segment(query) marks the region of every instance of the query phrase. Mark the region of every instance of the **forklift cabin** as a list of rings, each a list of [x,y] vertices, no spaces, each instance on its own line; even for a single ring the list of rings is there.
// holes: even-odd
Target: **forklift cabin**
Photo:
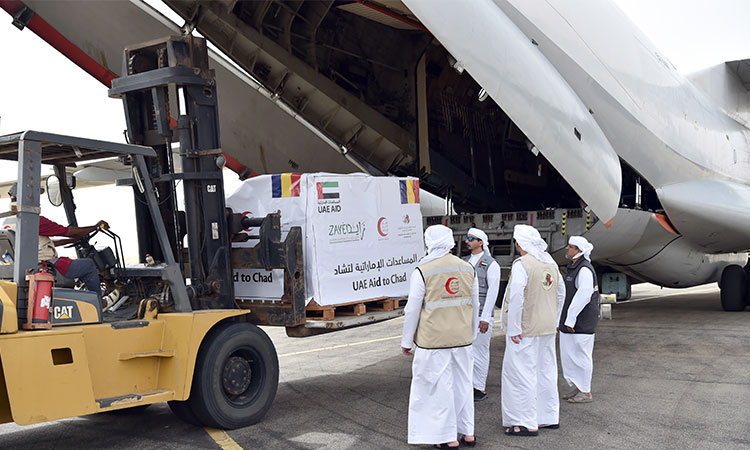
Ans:
[[[279,215],[250,219],[225,208],[222,177],[223,157],[219,142],[218,113],[213,71],[209,70],[205,40],[181,35],[125,49],[122,77],[114,80],[110,96],[123,99],[129,145],[29,131],[0,138],[0,158],[18,160],[18,198],[16,214],[16,233],[11,239],[6,232],[0,242],[12,251],[12,263],[0,269],[0,320],[0,423],[12,421],[23,425],[167,401],[175,415],[192,424],[230,429],[257,423],[272,405],[278,383],[278,358],[272,342],[257,324],[286,326],[288,330],[302,327],[305,322],[301,230],[294,226],[282,242]],[[81,256],[100,258],[102,280],[123,290],[134,307],[127,317],[97,313],[46,330],[19,330],[19,322],[25,320],[28,292],[25,275],[36,270],[40,205],[41,164],[53,164],[69,223],[75,225],[75,207],[64,168],[86,161],[114,156],[131,168],[132,177],[116,183],[134,188],[140,264],[124,266],[118,236],[102,229],[115,240],[115,252],[94,250],[89,244],[75,247]],[[253,303],[250,309],[236,309],[232,278],[232,268],[284,268],[284,298],[272,304]],[[185,189],[185,212],[178,210],[175,194],[178,181]],[[254,248],[231,249],[232,240],[259,239]],[[175,171],[173,141],[178,142],[182,173]],[[241,232],[250,226],[260,231],[255,237]],[[90,307],[78,302],[79,311]]]
[[[95,159],[117,156],[130,160],[134,173],[145,170],[144,157],[154,156],[153,148],[29,131],[0,137],[0,158],[18,160],[18,189],[16,210],[2,213],[2,217],[16,215],[16,233],[3,232],[1,242],[7,256],[0,274],[0,421],[25,425],[68,417],[167,401],[178,416],[192,423],[228,428],[234,428],[259,421],[274,398],[278,376],[278,363],[272,343],[260,329],[249,323],[231,320],[250,312],[242,310],[221,310],[191,311],[181,271],[168,258],[166,264],[136,268],[130,274],[125,267],[119,277],[160,279],[168,283],[177,303],[183,294],[188,311],[160,314],[159,298],[151,297],[140,300],[137,315],[133,320],[103,322],[98,300],[92,303],[85,302],[87,291],[55,288],[51,311],[63,301],[76,303],[75,311],[67,325],[45,330],[20,330],[18,325],[26,320],[28,288],[25,275],[37,270],[41,164],[52,164],[62,180],[67,165]],[[163,227],[150,177],[143,177],[144,193],[155,210],[152,219],[157,227]],[[72,205],[72,196],[66,183],[59,183],[63,202]]]
[[[143,162],[143,157],[155,156],[151,148],[32,131],[19,133],[0,137],[0,159],[16,160],[18,164],[17,201],[14,211],[0,213],[0,217],[15,216],[15,226],[0,230],[0,252],[4,256],[5,264],[0,265],[0,279],[13,280],[18,288],[16,308],[19,324],[25,323],[27,318],[27,275],[37,270],[41,265],[37,258],[40,207],[41,185],[41,165],[52,165],[55,173],[46,178],[46,192],[51,203],[56,206],[63,205],[69,226],[78,226],[71,185],[75,178],[66,175],[66,168],[91,161],[114,157],[134,162],[134,167]],[[56,326],[99,322],[103,320],[102,310],[98,296],[90,290],[74,289],[76,281],[61,274],[50,264],[44,268],[55,276],[49,322]],[[116,239],[115,234],[108,230],[98,229],[74,244],[77,256],[91,258],[104,280],[127,276],[124,270],[121,243],[115,239],[115,256],[110,247],[98,251],[88,242],[91,236],[101,231]],[[162,277],[163,268],[149,268],[153,276]],[[182,284],[172,280],[175,286]],[[165,274],[163,279],[170,280]]]

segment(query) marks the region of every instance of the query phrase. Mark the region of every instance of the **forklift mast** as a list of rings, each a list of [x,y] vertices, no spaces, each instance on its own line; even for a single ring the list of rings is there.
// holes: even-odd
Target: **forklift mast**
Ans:
[[[164,227],[158,227],[151,218],[150,208],[136,170],[133,182],[140,262],[145,263],[149,254],[158,262],[176,262],[185,277],[189,276],[188,295],[193,309],[234,308],[228,217],[225,205],[222,172],[225,160],[220,146],[217,95],[213,69],[209,69],[206,40],[191,36],[174,36],[126,48],[124,54],[122,77],[114,80],[108,95],[121,98],[124,105],[129,143],[153,147],[158,156],[145,159],[149,173],[139,175],[151,178]],[[179,211],[176,195],[177,182],[183,183],[185,211]],[[185,234],[187,238],[187,260],[182,246]],[[179,143],[179,151],[176,156],[173,147],[175,142]],[[176,170],[176,162],[181,162],[182,172]]]

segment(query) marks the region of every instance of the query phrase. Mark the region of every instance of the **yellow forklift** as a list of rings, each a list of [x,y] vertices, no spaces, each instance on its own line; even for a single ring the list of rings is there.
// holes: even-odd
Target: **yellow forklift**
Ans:
[[[279,325],[294,329],[305,322],[301,232],[295,227],[282,242],[279,215],[251,219],[226,209],[222,180],[223,157],[219,137],[216,90],[204,39],[182,35],[125,49],[122,78],[114,80],[109,96],[122,98],[126,116],[128,145],[32,131],[0,137],[0,159],[18,161],[17,198],[16,207],[0,216],[16,220],[14,228],[0,231],[0,421],[25,425],[87,414],[147,405],[167,401],[175,415],[192,424],[230,429],[257,423],[271,407],[278,385],[278,358],[270,338],[256,325]],[[110,229],[95,230],[111,238],[113,246],[97,251],[86,236],[74,244],[78,257],[93,259],[105,290],[118,289],[122,299],[109,311],[102,311],[99,296],[54,271],[54,265],[38,261],[41,166],[52,165],[55,174],[46,179],[46,191],[54,205],[63,205],[70,226],[77,226],[73,193],[75,182],[66,169],[104,158],[118,158],[131,176],[116,180],[118,185],[133,186],[140,264],[125,265],[120,238]],[[285,292],[282,302],[244,309],[234,306],[232,268],[284,268]],[[231,241],[258,239],[256,247],[232,250]],[[180,183],[184,189],[185,211],[179,211],[175,192]],[[98,205],[86,205],[105,211],[110,206],[104,197]],[[44,282],[54,276],[54,287],[43,293]],[[260,231],[255,237],[242,232],[251,227]],[[180,158],[182,171],[175,170],[175,158]]]

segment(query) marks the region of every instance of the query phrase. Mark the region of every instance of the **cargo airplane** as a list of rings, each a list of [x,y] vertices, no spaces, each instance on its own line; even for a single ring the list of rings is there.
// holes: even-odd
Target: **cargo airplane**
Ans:
[[[650,282],[670,287],[687,287],[720,281],[722,306],[727,310],[743,310],[748,302],[747,254],[750,237],[750,60],[732,61],[686,78],[658,51],[615,4],[605,0],[409,0],[233,1],[165,0],[166,4],[186,22],[182,29],[144,2],[61,2],[0,0],[19,28],[29,27],[106,85],[123,70],[115,65],[126,45],[165,35],[197,30],[219,49],[211,54],[218,85],[223,150],[241,166],[263,173],[364,170],[372,174],[417,175],[423,188],[448,198],[460,212],[540,211],[588,205],[599,219],[585,234],[596,246],[594,256],[607,290],[608,273],[626,274],[628,282]]]

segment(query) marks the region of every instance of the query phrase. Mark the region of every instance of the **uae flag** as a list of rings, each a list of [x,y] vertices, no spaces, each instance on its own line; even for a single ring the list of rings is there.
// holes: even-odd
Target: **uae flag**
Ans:
[[[336,180],[331,182],[317,182],[316,184],[318,196],[318,199],[339,199],[339,184]]]

